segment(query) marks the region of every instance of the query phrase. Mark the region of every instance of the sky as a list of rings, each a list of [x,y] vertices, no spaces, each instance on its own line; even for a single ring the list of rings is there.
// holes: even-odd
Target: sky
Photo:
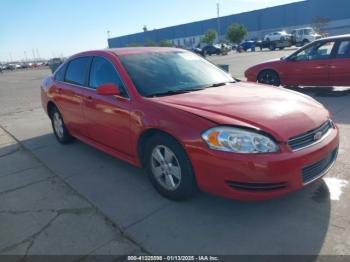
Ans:
[[[54,0],[0,0],[0,61],[31,59],[37,57],[48,58],[58,56],[67,56],[86,50],[107,48],[107,31],[111,31],[109,36],[113,37],[140,32],[145,24],[149,30],[216,17],[216,4],[220,1],[220,15],[227,15],[269,7],[299,1],[297,0]]]

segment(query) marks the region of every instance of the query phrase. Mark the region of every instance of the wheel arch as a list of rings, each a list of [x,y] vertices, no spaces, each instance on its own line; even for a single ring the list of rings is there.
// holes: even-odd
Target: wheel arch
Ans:
[[[165,131],[157,128],[151,128],[144,130],[139,137],[137,144],[137,155],[139,162],[143,168],[144,164],[145,166],[145,154],[144,156],[145,151],[145,147],[148,140],[149,139],[154,136],[158,134],[162,134],[171,138],[175,140],[178,144],[182,146],[185,152],[187,152],[186,151],[181,142],[173,135],[168,132]]]
[[[50,119],[52,116],[52,110],[55,108],[57,108],[56,104],[52,101],[50,101],[52,100],[48,101],[47,106],[47,113]]]

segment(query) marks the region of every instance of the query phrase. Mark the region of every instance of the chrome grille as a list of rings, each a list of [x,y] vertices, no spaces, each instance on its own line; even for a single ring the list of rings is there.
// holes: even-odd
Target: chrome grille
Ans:
[[[310,183],[318,178],[322,176],[329,170],[335,161],[336,159],[338,150],[336,149],[325,158],[318,162],[305,167],[302,170],[302,175],[303,183],[306,184]]]
[[[330,130],[334,128],[333,124],[331,120],[329,120],[323,124],[319,127],[315,129],[303,134],[289,139],[288,141],[288,145],[294,150],[299,150],[301,149],[309,146],[316,143],[322,139]]]

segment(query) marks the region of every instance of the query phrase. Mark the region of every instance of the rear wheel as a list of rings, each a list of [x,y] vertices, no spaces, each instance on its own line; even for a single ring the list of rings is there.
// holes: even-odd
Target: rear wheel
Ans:
[[[74,137],[72,137],[66,128],[61,114],[57,108],[55,107],[53,107],[50,111],[50,116],[53,129],[55,136],[60,143],[64,144],[68,144],[74,141]]]
[[[194,175],[190,161],[181,145],[174,139],[167,135],[163,134],[159,134],[152,137],[147,141],[145,150],[145,161],[147,173],[152,184],[161,195],[172,200],[180,201],[192,197],[197,191],[197,187]]]
[[[272,70],[265,70],[260,73],[259,74],[257,80],[258,83],[266,84],[276,86],[280,86],[280,79],[278,73]]]

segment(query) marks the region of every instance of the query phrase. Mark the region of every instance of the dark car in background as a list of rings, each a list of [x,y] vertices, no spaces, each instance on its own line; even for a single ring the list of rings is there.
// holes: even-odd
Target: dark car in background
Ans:
[[[247,41],[245,41],[240,44],[237,48],[238,51],[249,51],[247,50],[255,51],[256,43],[255,41],[251,40]]]
[[[203,55],[201,56],[212,55],[220,55],[221,53],[221,49],[219,47],[212,45],[207,45],[200,49],[201,48],[196,48],[195,51],[197,54]]]
[[[48,65],[52,72],[55,72],[56,70],[64,61],[62,58],[53,58],[48,61]]]

